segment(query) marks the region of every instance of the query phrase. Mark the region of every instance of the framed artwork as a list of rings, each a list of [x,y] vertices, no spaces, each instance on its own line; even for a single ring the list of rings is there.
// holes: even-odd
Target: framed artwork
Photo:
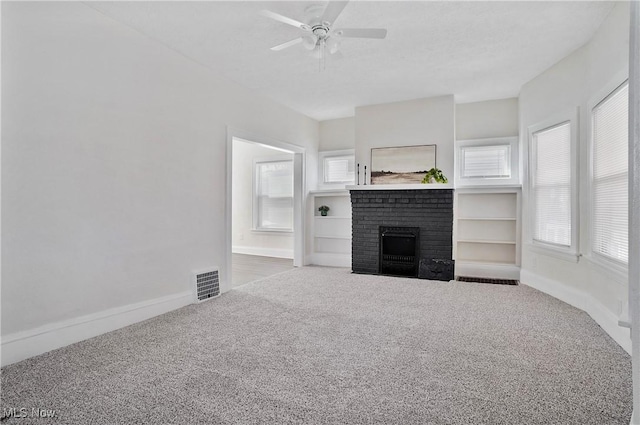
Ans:
[[[371,148],[371,184],[420,184],[427,171],[436,166],[436,145],[423,145],[421,146],[391,147],[389,148]]]

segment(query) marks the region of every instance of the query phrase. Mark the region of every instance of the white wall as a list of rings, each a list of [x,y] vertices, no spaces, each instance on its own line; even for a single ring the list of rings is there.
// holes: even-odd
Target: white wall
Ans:
[[[522,254],[522,279],[525,283],[543,286],[560,298],[586,310],[611,334],[628,349],[628,331],[617,327],[615,322],[627,297],[627,288],[625,279],[589,261],[589,195],[588,188],[589,174],[588,147],[590,101],[606,88],[624,82],[621,76],[628,68],[629,42],[629,3],[618,3],[591,41],[546,71],[523,86],[519,100],[520,114],[520,129],[522,152],[528,152],[527,128],[550,118],[554,114],[570,109],[580,108],[579,157],[579,212],[580,216],[579,245],[582,256],[577,263],[538,253],[526,242],[531,240],[529,225],[531,204],[527,189],[528,181],[525,175],[525,195],[523,201],[524,244]]]
[[[212,265],[225,266],[225,170],[227,125],[307,148],[307,187],[315,187],[319,123],[309,118],[255,94],[154,41],[110,19],[79,2],[55,3],[2,3],[2,124],[2,229],[2,330],[3,344],[17,334],[37,327],[190,290],[190,271]],[[222,270],[223,280],[228,279],[228,270]]]
[[[367,165],[367,180],[370,181],[371,148],[437,144],[437,152],[436,164],[443,172],[446,177],[453,178],[454,164],[454,154],[455,108],[453,95],[376,105],[357,107],[355,117],[355,146],[356,162],[361,164],[360,172],[363,173],[364,165]]]
[[[234,140],[233,151],[233,172],[232,238],[233,252],[255,255],[263,255],[286,258],[293,258],[293,233],[254,231],[253,214],[254,187],[253,182],[254,175],[253,170],[256,160],[275,158],[289,159],[293,160],[293,154],[289,154],[252,143]]]
[[[322,121],[320,122],[319,141],[319,151],[325,151],[354,149],[355,145],[355,117],[348,117],[344,118]]]
[[[518,136],[518,98],[503,99],[461,104],[456,104],[456,140],[462,140],[505,137]]]
[[[457,174],[454,179],[455,185],[461,187],[465,185],[480,186],[490,186],[498,184],[505,185],[521,184],[519,147],[517,137],[519,133],[518,118],[518,98],[512,98],[502,99],[462,104],[456,104],[456,147],[479,145],[485,144],[487,139],[501,139],[502,143],[508,142],[511,146],[511,178],[498,181],[479,179],[473,182],[461,179]],[[459,166],[458,150],[455,155],[456,166]],[[455,171],[460,174],[460,169]]]

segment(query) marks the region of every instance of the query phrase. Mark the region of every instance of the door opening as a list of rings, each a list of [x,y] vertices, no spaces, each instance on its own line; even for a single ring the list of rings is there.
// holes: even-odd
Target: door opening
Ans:
[[[223,291],[303,264],[304,253],[303,198],[303,148],[234,131],[229,131],[227,147],[227,248],[227,272]]]

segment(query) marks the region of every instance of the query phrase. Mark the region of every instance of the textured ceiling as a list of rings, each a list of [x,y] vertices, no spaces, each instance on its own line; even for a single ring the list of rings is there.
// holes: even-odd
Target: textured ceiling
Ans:
[[[263,8],[303,21],[307,6],[326,2],[215,1],[209,2],[93,2],[88,5],[156,40],[234,81],[318,120],[352,116],[356,106],[375,104],[442,95],[454,94],[457,102],[469,102],[517,96],[522,85],[589,40],[614,5],[610,2],[439,2],[431,1],[383,2],[351,1],[336,21],[336,27],[381,27],[389,29],[385,40],[345,39],[341,45],[342,59],[327,61],[325,71],[319,71],[318,62],[299,44],[276,53],[268,48],[298,37],[302,31],[259,15]]]

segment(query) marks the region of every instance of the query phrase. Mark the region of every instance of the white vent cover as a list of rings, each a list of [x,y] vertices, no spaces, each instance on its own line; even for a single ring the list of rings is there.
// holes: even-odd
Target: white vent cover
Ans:
[[[205,270],[194,272],[192,278],[195,297],[195,302],[197,303],[214,298],[220,295],[220,290],[219,271],[217,267]]]

